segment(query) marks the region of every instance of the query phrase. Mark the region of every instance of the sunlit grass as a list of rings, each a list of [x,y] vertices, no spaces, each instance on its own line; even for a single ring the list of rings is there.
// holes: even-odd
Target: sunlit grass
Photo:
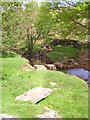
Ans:
[[[78,78],[73,76],[67,75],[59,71],[48,71],[50,70],[44,71],[28,69],[30,70],[28,71],[23,70],[21,66],[28,63],[28,62],[26,59],[22,58],[18,57],[20,58],[3,58],[3,66],[2,73],[3,77],[2,82],[2,112],[5,113],[13,115],[18,117],[27,118],[32,118],[39,114],[43,113],[44,109],[44,106],[46,106],[58,112],[59,115],[64,117],[65,118],[87,118],[88,116],[88,93],[87,84],[82,80]],[[37,105],[30,102],[25,102],[15,101],[16,96],[20,95],[32,88],[36,87],[38,86],[46,87],[48,88],[52,88],[53,90],[53,91],[50,96],[38,103]],[[55,86],[51,86],[50,83],[51,81],[56,83],[56,85]]]

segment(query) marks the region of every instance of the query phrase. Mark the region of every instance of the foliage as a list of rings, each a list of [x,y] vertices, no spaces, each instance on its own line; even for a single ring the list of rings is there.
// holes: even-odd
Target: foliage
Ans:
[[[4,58],[13,57],[11,58],[15,57],[19,57],[20,55],[16,53],[11,51],[7,51],[7,52],[2,54],[2,57]]]
[[[87,25],[88,19],[88,7],[89,3],[77,3],[75,7],[69,7],[71,6],[60,8],[55,8],[50,10],[53,12],[54,12],[54,18],[55,24],[54,23],[55,27],[54,25],[55,33],[57,34],[58,38],[67,39],[85,40],[87,40],[88,30],[88,23]]]
[[[12,50],[17,52],[21,54],[24,52],[28,51],[29,54],[31,54],[33,50],[33,48],[37,41],[38,41],[42,39],[44,44],[47,40],[55,38],[64,39],[68,39],[87,40],[88,26],[87,24],[88,20],[87,16],[90,3],[90,2],[82,3],[77,3],[76,6],[70,6],[62,7],[50,8],[49,4],[48,3],[44,3],[39,6],[35,2],[31,2],[26,4],[26,8],[24,11],[22,8],[22,2],[2,2],[2,7],[4,10],[2,13],[2,48],[4,52],[6,52]]]
[[[15,116],[19,118],[34,118],[35,116],[44,112],[44,110],[43,106],[46,106],[56,111],[61,116],[65,118],[88,118],[88,88],[86,82],[74,76],[71,76],[63,73],[59,71],[48,71],[50,70],[45,71],[41,71],[29,69],[29,71],[26,71],[22,69],[22,66],[28,64],[28,62],[26,59],[22,58],[18,57],[20,58],[3,58],[3,62],[2,77],[3,77],[2,84],[2,113],[10,114]],[[25,102],[15,101],[16,96],[20,95],[32,88],[36,87],[39,86],[51,88],[53,89],[53,91],[51,95],[37,104],[33,104],[30,102]],[[51,86],[50,83],[51,81],[56,83],[56,85],[55,86]]]
[[[13,49],[11,48],[16,46],[14,45],[18,42],[15,38],[14,40],[14,35],[13,37],[15,30],[16,32],[16,24],[17,26],[20,18],[20,16],[18,16],[18,11],[19,7],[17,6],[22,5],[20,3],[16,2],[13,4],[13,2],[8,3],[10,2],[5,2],[1,4],[3,5],[2,6],[4,10],[2,13],[2,43],[3,47],[2,45],[3,48],[1,48],[5,51]]]
[[[9,49],[10,50],[16,49],[18,51],[24,49],[28,50],[29,54],[31,54],[33,49],[33,47],[37,40],[39,40],[41,38],[45,38],[47,36],[49,28],[50,29],[51,29],[51,25],[50,23],[51,19],[50,19],[52,15],[49,14],[49,8],[42,6],[39,8],[35,2],[30,3],[26,5],[26,9],[24,10],[22,10],[21,6],[17,7],[17,5],[14,1],[14,3],[9,3],[3,4],[3,7],[7,9],[2,13],[3,29],[3,43],[2,43],[4,48],[3,48],[6,52],[5,48]],[[14,10],[12,6],[14,6],[15,9]]]

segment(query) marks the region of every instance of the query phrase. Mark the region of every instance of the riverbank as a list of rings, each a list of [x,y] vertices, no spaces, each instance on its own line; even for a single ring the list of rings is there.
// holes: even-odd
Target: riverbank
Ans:
[[[88,88],[86,82],[83,81],[77,77],[69,75],[59,71],[41,70],[36,70],[28,67],[27,69],[26,66],[28,64],[28,60],[24,59],[26,58],[19,57],[15,57],[17,58],[2,58],[3,63],[2,76],[2,111],[3,113],[15,116],[18,118],[34,118],[38,115],[44,113],[44,106],[45,106],[56,111],[58,114],[64,118],[88,118]],[[45,88],[49,88],[53,89],[53,91],[50,96],[43,100],[37,104],[34,104],[29,101],[28,102],[20,101],[15,101],[15,99],[16,97],[37,86],[41,86]],[[55,86],[51,85],[51,82],[55,83]]]

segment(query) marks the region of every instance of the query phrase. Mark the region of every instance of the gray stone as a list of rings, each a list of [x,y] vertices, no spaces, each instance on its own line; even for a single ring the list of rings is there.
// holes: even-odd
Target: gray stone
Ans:
[[[47,68],[43,65],[34,65],[34,68],[38,70],[47,70]]]
[[[15,100],[26,101],[30,101],[34,103],[37,103],[43,99],[50,95],[53,90],[49,88],[37,87],[35,88],[34,88],[19,96],[17,96]]]
[[[55,62],[54,65],[55,65],[57,69],[62,69],[64,67],[63,63],[58,61],[59,62]]]
[[[76,60],[70,59],[65,59],[62,61],[58,61],[53,64],[55,65],[57,69],[66,69],[75,68],[79,66],[80,65],[76,62],[74,61]]]
[[[50,82],[51,85],[54,86],[57,84],[54,82]]]
[[[17,117],[10,115],[6,114],[2,113],[4,114],[0,114],[0,120],[3,118],[13,118],[17,118]],[[8,120],[9,120],[10,119],[8,119]]]
[[[56,66],[53,64],[46,64],[45,67],[50,70],[56,70]]]
[[[44,107],[45,111],[44,113],[36,116],[36,118],[62,118],[57,112],[47,107]]]
[[[22,70],[29,71],[31,69],[36,69],[29,64],[24,64],[26,65],[22,65]]]

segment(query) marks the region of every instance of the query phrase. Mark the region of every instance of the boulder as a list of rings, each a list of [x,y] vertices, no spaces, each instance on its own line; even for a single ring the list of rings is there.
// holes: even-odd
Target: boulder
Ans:
[[[33,67],[29,64],[25,64],[21,66],[22,70],[24,70],[28,71],[30,69],[34,69],[34,67]]]
[[[70,69],[76,67],[72,64],[68,64],[70,65],[67,65],[67,69]]]
[[[37,87],[35,88],[34,88],[19,96],[17,96],[15,100],[26,101],[30,101],[36,104],[37,103],[43,99],[47,97],[51,94],[53,90],[49,88]]]
[[[45,64],[45,67],[50,70],[56,70],[56,66],[53,64]]]
[[[47,107],[44,107],[45,112],[42,114],[36,116],[36,118],[62,118],[57,112]]]
[[[47,70],[47,68],[43,65],[34,65],[34,68],[38,70]]]
[[[62,69],[64,66],[62,62],[57,62],[53,64],[55,65],[57,69]]]

